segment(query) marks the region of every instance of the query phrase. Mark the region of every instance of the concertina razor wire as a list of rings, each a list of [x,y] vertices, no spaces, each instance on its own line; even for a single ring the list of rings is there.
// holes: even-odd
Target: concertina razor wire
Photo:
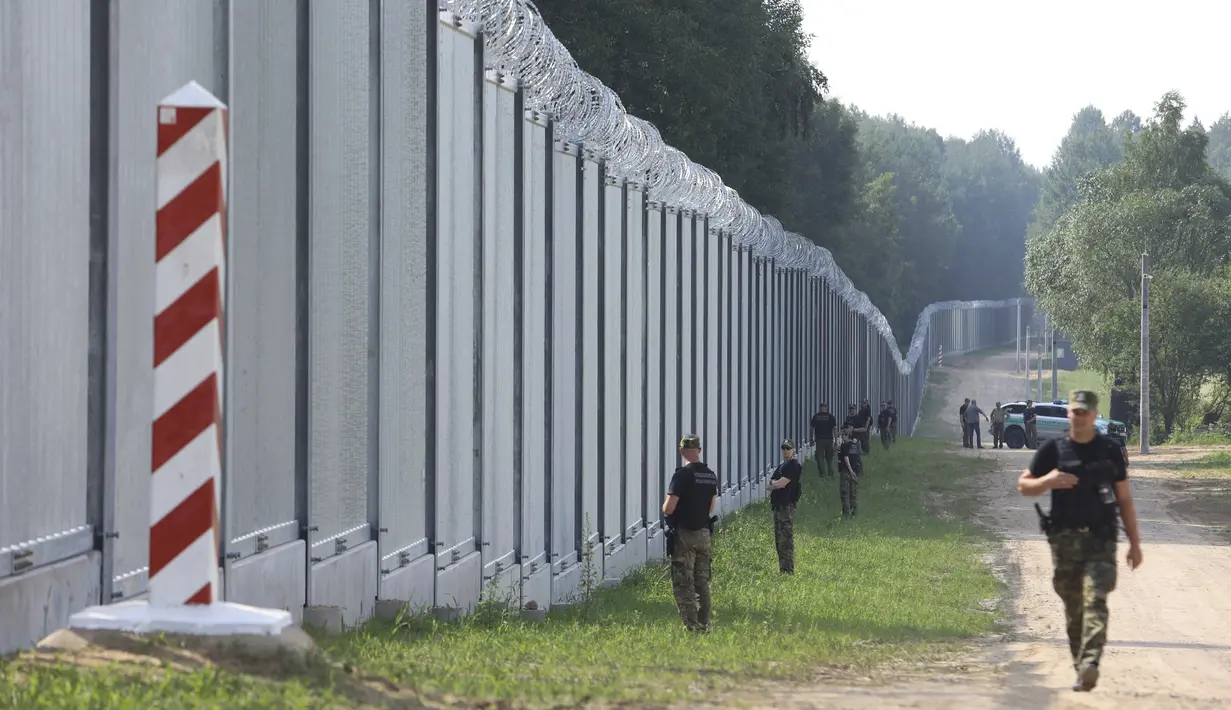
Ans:
[[[708,216],[710,227],[730,236],[732,243],[781,267],[798,270],[820,279],[886,340],[901,375],[910,375],[921,358],[932,314],[947,309],[1010,306],[1032,301],[1028,297],[995,301],[947,301],[930,304],[920,313],[907,355],[901,356],[889,322],[863,291],[858,290],[835,261],[830,251],[798,234],[786,231],[778,220],[751,207],[712,170],[690,160],[683,152],[666,144],[653,124],[628,114],[616,93],[579,67],[564,45],[555,37],[531,0],[441,0],[443,8],[478,26],[482,34],[487,68],[519,79],[526,108],[549,116],[559,140],[582,145],[603,161],[608,175],[643,184],[649,199]]]

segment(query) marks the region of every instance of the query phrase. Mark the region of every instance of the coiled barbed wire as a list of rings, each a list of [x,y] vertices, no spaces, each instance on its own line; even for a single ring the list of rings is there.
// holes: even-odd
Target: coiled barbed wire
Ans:
[[[729,235],[734,246],[751,250],[754,256],[771,259],[782,268],[798,269],[820,279],[887,341],[900,374],[911,374],[922,352],[933,314],[951,308],[1006,307],[1032,301],[1028,297],[998,301],[949,301],[930,304],[920,314],[906,355],[900,354],[889,322],[863,291],[859,291],[837,264],[830,251],[795,233],[787,232],[775,217],[764,215],[743,200],[717,173],[690,160],[683,152],[666,144],[653,124],[628,114],[616,93],[581,68],[548,27],[531,0],[440,0],[441,7],[481,27],[487,67],[520,79],[525,108],[546,114],[552,119],[556,136],[564,141],[582,144],[605,162],[605,170],[613,176],[644,183],[649,199],[709,216],[709,226]]]

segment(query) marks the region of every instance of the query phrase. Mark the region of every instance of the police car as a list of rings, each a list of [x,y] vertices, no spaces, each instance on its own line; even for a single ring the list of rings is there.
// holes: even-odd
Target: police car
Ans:
[[[1039,441],[1060,436],[1068,431],[1067,407],[1068,399],[1058,399],[1048,403],[1038,402],[1033,405],[1036,416],[1036,428]],[[1026,438],[1023,417],[1027,405],[1024,401],[1004,403],[1001,407],[1006,410],[1004,441],[1009,448],[1019,449],[1026,445]],[[1116,441],[1123,447],[1127,441],[1127,428],[1124,422],[1106,419],[1100,415],[1095,422],[1096,430]]]

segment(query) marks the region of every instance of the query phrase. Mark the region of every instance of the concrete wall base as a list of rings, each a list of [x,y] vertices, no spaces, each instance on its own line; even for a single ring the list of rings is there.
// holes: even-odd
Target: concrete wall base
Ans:
[[[434,603],[435,581],[435,554],[429,554],[420,557],[403,567],[398,568],[383,576],[379,585],[379,599],[404,603],[411,614],[423,614],[429,612]]]
[[[372,617],[378,590],[378,571],[377,542],[369,541],[343,553],[311,566],[309,570],[308,607],[340,607],[342,611],[342,623],[346,629],[358,626]],[[305,623],[309,623],[305,612]]]
[[[93,552],[9,578],[0,580],[0,655],[34,647],[38,642],[52,633],[67,626],[69,618],[72,614],[99,603],[101,571],[99,554]]]
[[[552,575],[549,567],[540,566],[537,570],[522,579],[521,601],[523,607],[533,601],[539,609],[549,609],[552,601]]]
[[[666,554],[665,551],[665,537],[662,530],[657,530],[647,541],[647,560],[651,561],[664,559]]]
[[[302,622],[306,596],[307,573],[305,568],[306,544],[302,539],[264,551],[233,563],[225,576],[225,600],[265,608],[289,610],[296,625]]]
[[[551,601],[552,605],[573,603],[576,599],[579,591],[580,575],[580,566],[574,566],[552,577],[551,592]]]
[[[435,608],[459,609],[466,613],[473,611],[481,596],[482,588],[482,560],[480,552],[472,552],[443,570],[438,570],[436,576]]]

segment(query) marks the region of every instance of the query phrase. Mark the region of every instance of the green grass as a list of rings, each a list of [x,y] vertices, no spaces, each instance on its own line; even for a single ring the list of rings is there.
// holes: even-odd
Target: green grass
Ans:
[[[1231,452],[1225,451],[1211,452],[1198,459],[1174,463],[1166,467],[1179,469],[1178,478],[1193,479],[1231,478]]]
[[[761,502],[725,518],[714,540],[712,632],[701,638],[685,632],[675,609],[666,565],[646,566],[618,588],[599,590],[589,606],[553,611],[545,623],[528,623],[490,608],[456,623],[422,617],[371,623],[353,632],[319,641],[327,659],[313,674],[262,677],[207,669],[188,673],[155,669],[142,675],[36,667],[17,659],[0,668],[0,707],[152,708],[161,707],[351,707],[360,696],[345,668],[390,679],[401,695],[385,699],[393,707],[415,693],[434,698],[452,696],[474,701],[505,699],[533,705],[575,705],[588,700],[666,702],[734,689],[750,679],[808,680],[818,664],[869,666],[901,659],[924,660],[949,654],[962,642],[986,634],[998,619],[979,602],[999,596],[1001,586],[978,558],[986,534],[967,522],[973,504],[967,488],[987,463],[957,455],[940,442],[903,439],[888,453],[875,441],[859,489],[859,519],[841,521],[836,481],[820,481],[811,462],[805,468],[804,493],[796,518],[796,575],[786,578],[778,574],[770,512]]]
[[[1166,443],[1173,444],[1200,446],[1208,446],[1231,445],[1231,435],[1216,432],[1200,431],[1175,431]]]

